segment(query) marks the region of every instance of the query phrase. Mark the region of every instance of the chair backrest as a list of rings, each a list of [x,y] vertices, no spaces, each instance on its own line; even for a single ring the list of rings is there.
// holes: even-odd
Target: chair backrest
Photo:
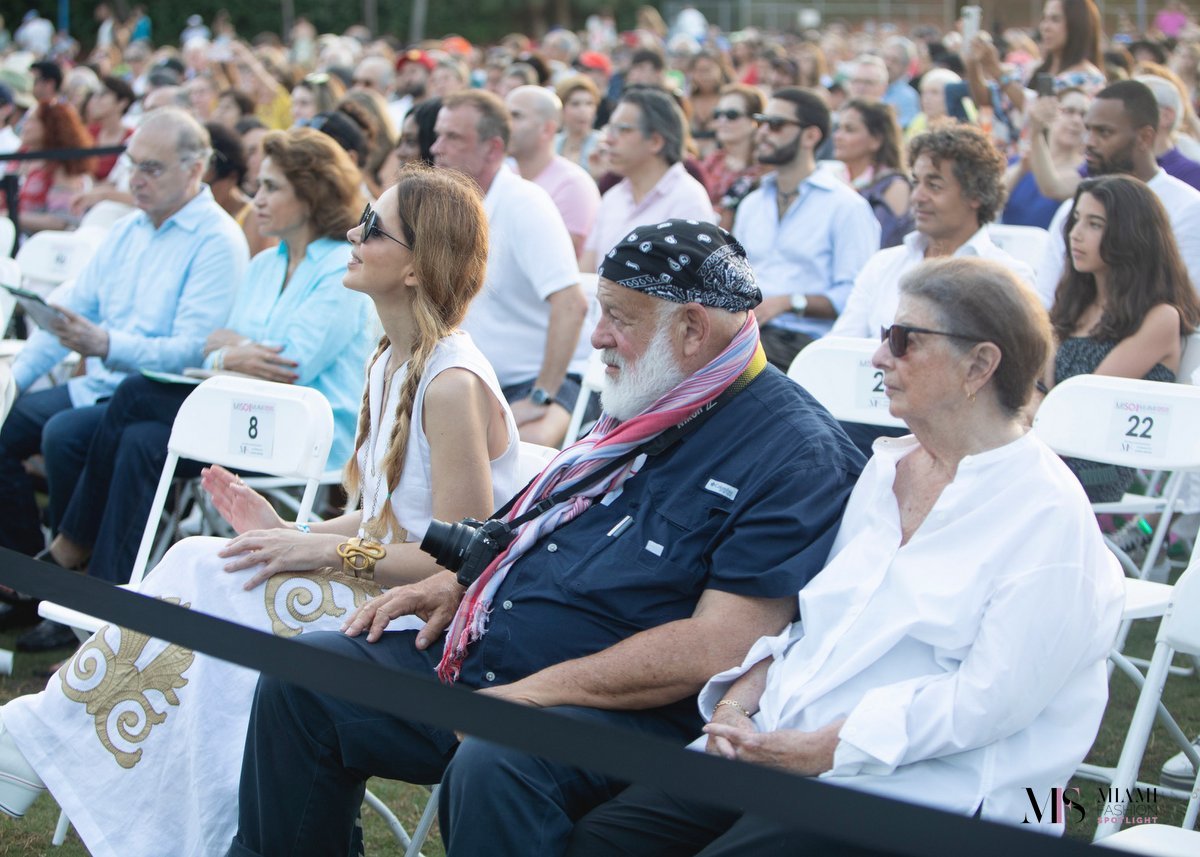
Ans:
[[[1180,470],[1200,467],[1200,435],[1195,431],[1200,422],[1200,389],[1192,386],[1094,375],[1078,375],[1053,387],[1040,406],[1034,421],[1034,431],[1058,454],[1111,464],[1154,470]]]
[[[323,474],[333,434],[332,410],[322,394],[310,387],[281,384],[243,377],[222,375],[208,379],[196,387],[183,403],[174,422],[168,445],[169,451],[181,457],[220,464],[226,467],[276,476],[319,480]]]
[[[19,286],[21,282],[20,265],[13,259],[8,257],[0,256],[0,284],[15,286]],[[3,338],[16,306],[16,300],[7,290],[0,288],[0,338]]]
[[[92,228],[98,228],[107,231],[116,221],[135,210],[132,206],[112,200],[102,200],[90,208],[83,216],[79,224],[79,229]]]
[[[55,286],[78,275],[94,254],[99,245],[99,237],[90,232],[82,234],[74,232],[43,231],[31,235],[23,244],[16,256],[26,287],[45,295]]]
[[[0,424],[6,418],[17,395],[17,388],[8,363],[0,362]]]
[[[581,389],[574,408],[563,443],[564,447],[576,441],[580,435],[585,414],[592,395],[600,392],[603,386],[606,367],[602,360],[600,351],[592,351],[581,384]]]
[[[1193,655],[1200,655],[1200,563],[1193,562],[1172,588],[1170,601],[1158,632],[1158,641],[1165,642],[1178,653]]]
[[[1041,227],[1006,224],[989,224],[988,233],[993,243],[1010,255],[1028,264],[1036,272],[1043,259],[1043,255],[1049,240],[1049,232]]]
[[[882,384],[883,373],[871,365],[872,356],[879,346],[879,342],[870,338],[825,337],[815,341],[801,350],[789,367],[788,377],[802,386],[824,406],[837,420],[878,426],[905,427],[904,422],[890,415],[889,403]]]
[[[1179,372],[1177,374],[1177,382],[1191,384],[1199,383],[1200,379],[1194,377],[1200,368],[1200,332],[1195,332],[1183,338]]]
[[[530,481],[543,470],[560,450],[530,442],[520,441],[519,472],[518,476],[522,486]]]
[[[0,216],[0,257],[11,258],[16,236],[16,229],[12,220],[6,216]]]

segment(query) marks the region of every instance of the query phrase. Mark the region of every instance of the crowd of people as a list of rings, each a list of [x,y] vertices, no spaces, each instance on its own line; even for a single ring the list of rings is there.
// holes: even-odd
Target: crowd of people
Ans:
[[[1043,394],[1083,372],[1170,382],[1180,374],[1184,338],[1200,327],[1200,30],[1177,3],[1144,35],[1123,21],[1107,36],[1094,0],[1047,0],[1036,29],[972,33],[931,27],[723,33],[689,6],[670,27],[647,5],[629,32],[599,14],[585,28],[474,46],[458,35],[411,45],[358,28],[322,35],[301,18],[287,35],[240,39],[228,15],[190,21],[178,44],[153,46],[146,11],[121,21],[102,3],[91,54],[64,35],[45,40],[31,11],[0,62],[0,154],[18,151],[20,233],[73,228],[100,201],[127,206],[76,280],[53,296],[57,320],[31,332],[10,369],[18,394],[0,429],[0,545],[117,584],[128,582],[176,414],[191,389],[179,372],[228,372],[320,390],[335,413],[330,468],[342,467],[351,513],[294,525],[231,471],[190,465],[236,537],[184,539],[137,589],[308,644],[588,721],[612,723],[709,752],[1012,825],[1028,816],[1028,794],[1062,786],[1089,750],[1107,703],[1106,656],[1120,619],[1123,586],[1090,503],[1121,497],[1135,471],[1055,456],[1029,429]],[[800,838],[779,826],[375,712],[161,642],[154,685],[133,631],[106,626],[65,662],[44,691],[0,707],[0,811],[17,816],[48,787],[95,855],[149,853],[167,831],[191,854],[353,854],[362,846],[358,811],[369,775],[442,785],[441,830],[449,854],[844,854],[835,836]],[[882,337],[872,360],[903,430],[838,422],[784,373],[800,351],[824,336]],[[433,522],[485,518],[499,507],[512,537],[473,579],[443,570],[419,546]],[[595,352],[606,366],[602,394],[582,438],[565,437]],[[1044,256],[1005,252],[992,238],[996,222],[1044,231]],[[29,652],[73,645],[72,630],[44,619],[18,639]],[[562,450],[522,489],[519,440]],[[0,628],[36,623],[35,602],[9,590],[0,604]],[[71,351],[82,357],[73,378],[54,386],[45,376]],[[1135,520],[1110,536],[1133,552],[1147,525]],[[136,692],[136,711],[104,707],[105,700]],[[182,751],[205,772],[179,775]]]

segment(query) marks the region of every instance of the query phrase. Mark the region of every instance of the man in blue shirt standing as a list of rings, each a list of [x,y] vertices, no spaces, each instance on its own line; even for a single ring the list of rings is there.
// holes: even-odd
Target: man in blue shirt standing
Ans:
[[[63,317],[50,327],[33,333],[11,367],[20,395],[0,430],[0,545],[34,555],[44,547],[32,483],[22,461],[40,452],[44,455],[50,496],[49,523],[53,529],[82,469],[90,439],[112,393],[125,374],[143,369],[174,372],[199,364],[206,335],[226,321],[237,284],[242,281],[250,255],[241,229],[219,206],[201,180],[212,152],[206,130],[182,110],[165,109],[149,114],[130,141],[126,154],[131,168],[130,189],[138,209],[116,223],[90,262],[57,304]],[[84,360],[84,372],[61,386],[31,392],[30,387],[73,350]]]
[[[880,245],[880,225],[866,199],[828,171],[817,168],[814,153],[830,131],[830,112],[822,98],[810,90],[786,88],[774,91],[759,121],[756,152],[759,163],[772,165],[776,170],[764,177],[758,189],[747,195],[737,210],[732,232],[745,248],[765,298],[754,311],[762,330],[762,344],[770,362],[785,372],[796,354],[808,343],[828,333],[850,294],[857,273]]]
[[[392,588],[359,610],[342,633],[306,634],[302,641],[348,655],[444,678],[509,701],[552,709],[563,716],[615,724],[685,744],[700,721],[693,696],[713,671],[739,663],[758,633],[783,627],[796,611],[795,592],[822,568],[862,460],[826,411],[764,359],[750,310],[762,299],[740,245],[717,226],[678,219],[635,228],[601,261],[598,299],[602,313],[591,339],[607,366],[603,414],[593,433],[564,450],[507,515],[517,533],[502,556],[468,585],[447,571],[412,585]],[[442,833],[451,857],[561,854],[576,818],[622,786],[608,777],[552,763],[491,743],[370,711],[263,675],[256,693],[242,770],[238,830],[230,855],[330,855],[355,853],[355,824],[366,778],[375,773],[419,783],[442,781]],[[428,620],[420,632],[383,632],[392,618],[412,613]]]

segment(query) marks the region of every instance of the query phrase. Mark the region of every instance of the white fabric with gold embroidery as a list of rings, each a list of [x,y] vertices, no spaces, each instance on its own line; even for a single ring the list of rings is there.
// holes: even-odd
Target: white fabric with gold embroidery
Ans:
[[[182,857],[225,853],[236,829],[237,790],[247,723],[257,676],[256,672],[133,632],[107,626],[90,638],[39,694],[18,698],[4,708],[4,723],[21,750],[65,810],[93,857]],[[144,593],[284,637],[320,630],[337,630],[356,607],[381,590],[375,585],[331,572],[276,577],[248,593],[241,588],[254,569],[230,574],[221,570],[225,561],[216,555],[224,540],[194,537],[175,546],[139,588]],[[402,617],[390,623],[388,630],[416,629],[422,623],[414,617]]]

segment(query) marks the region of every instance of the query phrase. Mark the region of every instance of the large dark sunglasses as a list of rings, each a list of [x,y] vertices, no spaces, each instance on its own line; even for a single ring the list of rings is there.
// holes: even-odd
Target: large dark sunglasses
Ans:
[[[718,109],[713,111],[713,120],[725,119],[729,121],[735,121],[746,116],[746,113],[734,109],[720,110]]]
[[[389,239],[411,251],[410,245],[384,231],[378,224],[378,214],[368,204],[364,210],[358,225],[362,227],[361,242],[365,243],[375,236],[381,236]]]
[[[902,358],[906,355],[909,345],[910,334],[915,333],[937,335],[960,339],[972,342],[981,342],[979,338],[953,333],[923,328],[909,325],[894,324],[889,327],[881,327],[881,341],[887,341],[891,354],[896,358]]]
[[[776,133],[789,125],[794,125],[803,128],[805,124],[797,119],[787,117],[771,115],[759,113],[756,113],[751,116],[758,124],[767,126],[771,132]]]

